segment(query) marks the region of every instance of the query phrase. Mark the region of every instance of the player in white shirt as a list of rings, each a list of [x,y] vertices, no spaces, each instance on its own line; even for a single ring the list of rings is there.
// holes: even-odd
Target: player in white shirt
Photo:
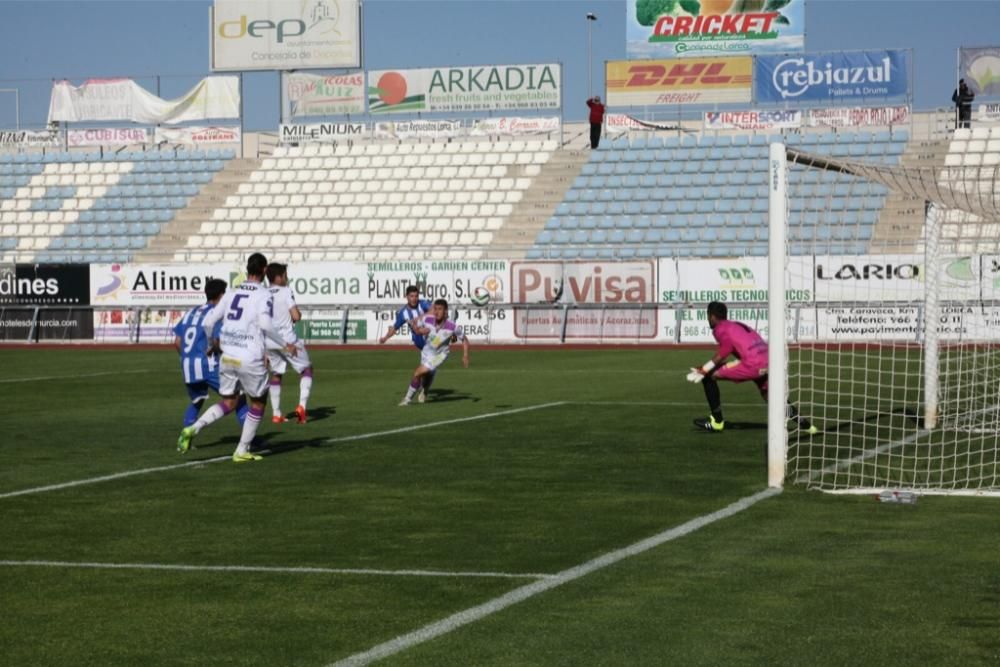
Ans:
[[[290,354],[281,346],[271,341],[267,342],[267,353],[271,374],[270,386],[269,390],[273,423],[282,423],[287,421],[280,409],[281,383],[289,365],[300,375],[300,387],[299,401],[295,411],[298,423],[305,424],[307,417],[306,408],[313,382],[313,369],[304,342],[297,337],[293,326],[301,319],[301,314],[295,302],[294,294],[288,286],[287,266],[279,263],[270,263],[266,272],[270,293],[274,302],[273,320],[275,328],[283,338],[295,341],[296,350],[294,354]]]
[[[261,460],[260,456],[249,452],[265,409],[268,380],[266,361],[266,340],[271,340],[283,345],[293,355],[295,351],[294,339],[282,337],[275,329],[272,318],[273,304],[270,293],[262,284],[267,264],[266,258],[261,253],[254,253],[248,260],[246,281],[236,288],[228,291],[219,303],[203,320],[203,326],[207,335],[211,337],[216,323],[222,321],[218,339],[212,342],[221,348],[219,380],[222,401],[210,408],[191,426],[183,429],[178,440],[178,450],[183,453],[189,450],[191,439],[204,428],[236,408],[240,386],[249,399],[250,409],[245,420],[240,440],[232,459],[238,463]]]
[[[448,304],[443,298],[433,302],[431,313],[412,320],[408,324],[414,333],[425,337],[426,342],[421,351],[421,362],[415,371],[406,394],[399,405],[402,406],[409,405],[417,391],[421,388],[423,379],[427,374],[435,372],[449,356],[451,343],[460,341],[463,346],[463,367],[469,368],[469,342],[461,328],[448,319]]]

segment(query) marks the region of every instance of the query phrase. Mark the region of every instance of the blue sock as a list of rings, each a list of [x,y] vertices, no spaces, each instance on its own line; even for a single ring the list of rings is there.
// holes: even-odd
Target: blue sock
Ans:
[[[197,419],[202,405],[204,401],[197,401],[199,402],[189,404],[184,414],[184,428],[191,426]]]
[[[249,407],[244,397],[241,397],[236,409],[235,414],[238,421],[241,427],[243,426],[244,422],[249,411]]]

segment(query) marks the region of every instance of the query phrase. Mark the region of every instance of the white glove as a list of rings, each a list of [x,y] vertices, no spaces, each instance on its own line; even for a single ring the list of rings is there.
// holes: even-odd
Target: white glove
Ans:
[[[690,373],[687,374],[686,378],[688,382],[695,383],[699,383],[703,380],[704,376],[701,372],[697,369],[692,368]]]

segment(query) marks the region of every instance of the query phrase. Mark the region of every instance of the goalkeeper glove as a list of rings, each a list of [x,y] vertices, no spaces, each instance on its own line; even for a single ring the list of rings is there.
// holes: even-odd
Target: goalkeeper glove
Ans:
[[[698,369],[692,368],[690,372],[686,377],[687,381],[694,383],[699,383],[703,380],[704,376]]]

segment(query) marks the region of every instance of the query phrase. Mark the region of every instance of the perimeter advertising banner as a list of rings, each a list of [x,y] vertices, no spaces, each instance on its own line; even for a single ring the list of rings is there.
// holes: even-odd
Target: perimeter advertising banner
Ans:
[[[851,127],[874,126],[887,126],[908,123],[910,119],[910,106],[901,106],[872,108],[868,107],[839,107],[809,110],[806,116],[806,125],[812,127]]]
[[[710,342],[714,340],[707,319],[705,304],[712,301],[721,301],[729,306],[730,317],[751,325],[767,337],[768,333],[768,310],[766,306],[769,297],[768,284],[768,260],[762,257],[724,259],[660,259],[658,302],[676,306],[672,318],[661,321],[661,335],[668,340],[679,340],[683,342]],[[808,302],[813,300],[812,257],[791,257],[785,298],[794,302]],[[798,339],[811,339],[816,335],[815,318],[811,311],[798,320]],[[795,321],[789,321],[787,335],[794,338]]]
[[[38,130],[0,130],[0,147],[7,148],[59,148],[62,144],[62,135],[58,131]]]
[[[70,147],[95,146],[124,146],[150,143],[152,133],[149,128],[94,128],[90,129],[67,129],[67,142]]]
[[[801,110],[749,110],[745,111],[738,111],[706,112],[704,118],[705,129],[717,130],[723,129],[765,130],[780,129],[791,129],[801,127],[803,120],[803,114]]]
[[[195,126],[188,126],[175,128],[155,127],[155,143],[166,143],[188,145],[204,145],[240,143],[242,134],[240,126],[221,126],[217,127]]]
[[[526,339],[560,339],[564,331],[567,339],[621,339],[628,340],[655,339],[658,333],[658,314],[656,309],[639,305],[652,303],[655,299],[656,281],[656,265],[654,261],[614,262],[511,262],[511,302],[532,307],[514,307],[514,337]],[[605,308],[583,310],[563,307],[575,304],[600,304]]]
[[[362,71],[343,74],[314,74],[299,72],[284,73],[285,97],[290,105],[290,113],[293,118],[312,116],[332,116],[364,113],[365,107],[365,77]]]
[[[904,50],[874,50],[868,51],[815,53],[790,55],[756,56],[754,76],[755,101],[759,103],[799,101],[830,103],[862,103],[866,100],[905,98],[909,93],[909,53]]]
[[[369,111],[373,114],[393,113],[454,112],[559,109],[561,101],[561,65],[553,63],[547,64],[505,65],[368,71],[367,78]]]
[[[89,271],[87,265],[59,264],[19,264],[0,267],[0,340],[17,341],[26,341],[31,332],[36,306],[45,306],[39,311],[34,336],[39,340],[88,340],[93,338],[93,324],[91,311],[85,307],[90,302]]]
[[[325,123],[303,124],[283,124],[279,125],[279,142],[284,143],[334,142],[367,137],[369,130],[369,126],[363,123]]]
[[[752,81],[753,59],[749,57],[730,57],[726,58],[691,58],[680,60],[657,60],[609,61],[606,65],[607,104],[611,107],[678,105],[687,104],[739,103],[750,102],[752,97]]]
[[[685,57],[701,57],[707,55],[740,55],[796,51],[805,48],[805,0],[626,0],[627,12],[626,26],[627,53],[630,58]]]
[[[211,64],[212,70],[284,70],[314,68],[357,68],[361,66],[361,33],[360,6],[357,0],[215,0],[210,25]]]
[[[960,68],[959,68],[960,78],[964,79],[975,95],[983,97],[988,97],[1000,95],[1000,46],[996,47],[968,48],[960,48],[959,53]]]

